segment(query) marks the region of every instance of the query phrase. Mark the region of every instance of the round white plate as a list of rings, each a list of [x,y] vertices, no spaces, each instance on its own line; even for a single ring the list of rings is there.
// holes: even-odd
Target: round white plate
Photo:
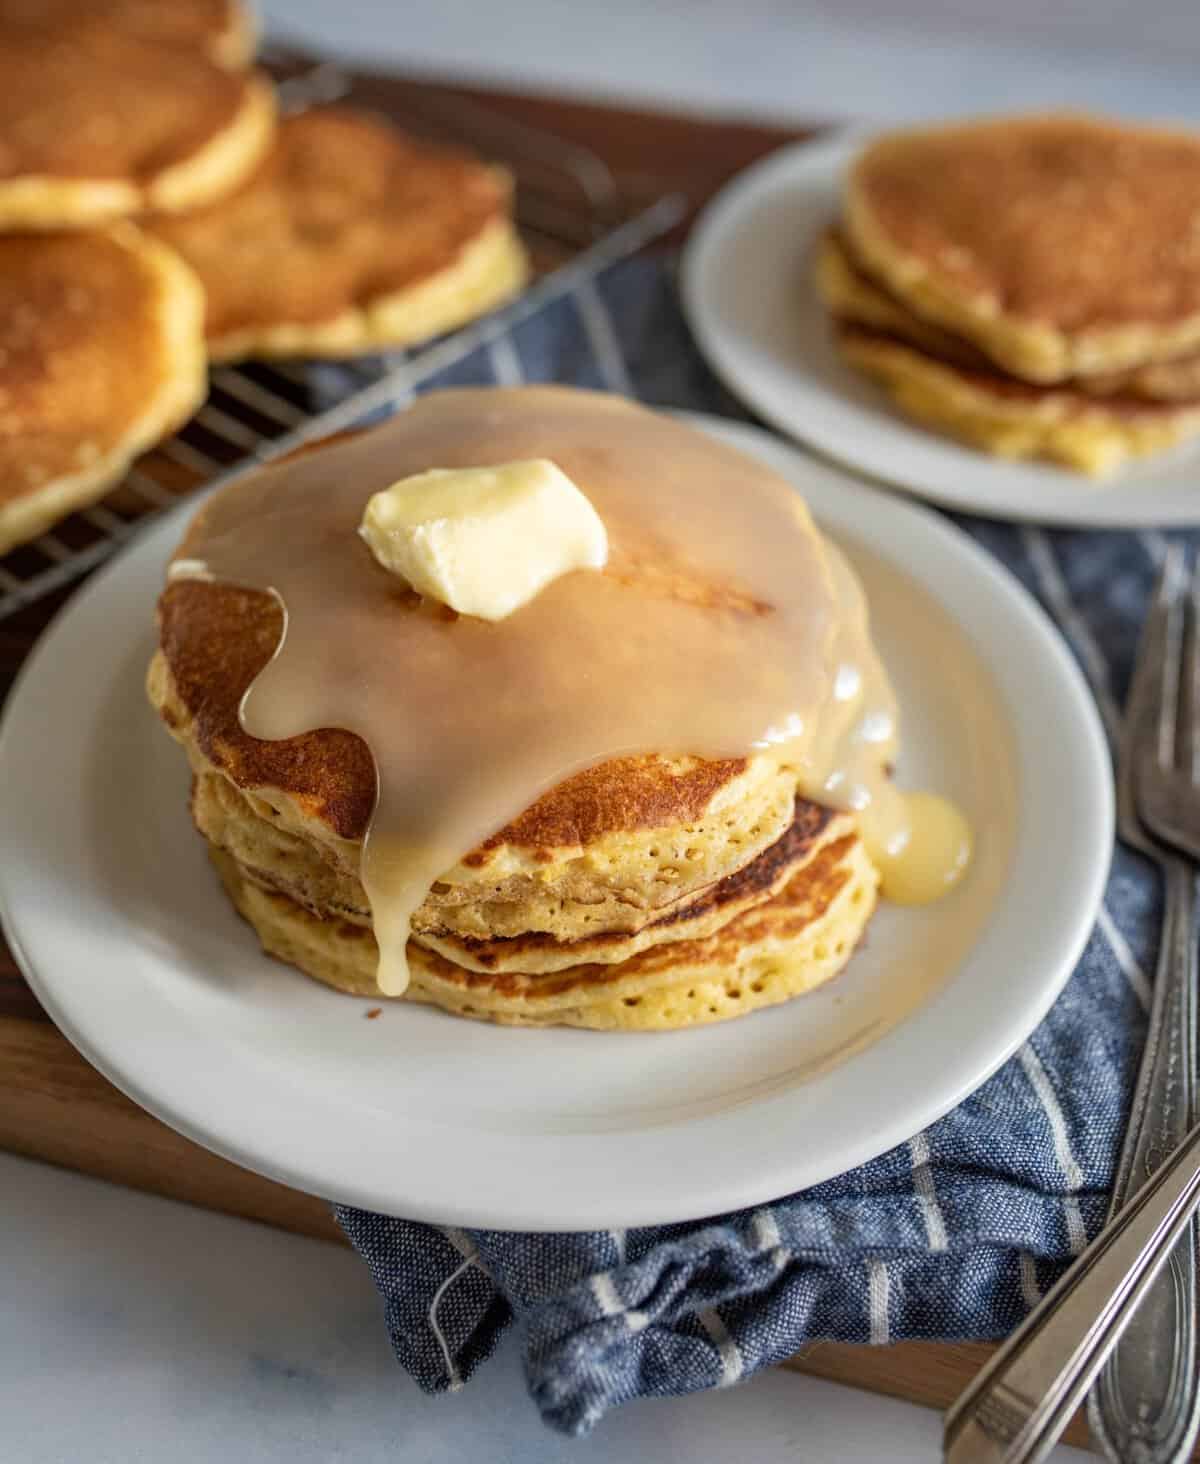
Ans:
[[[894,411],[881,389],[840,361],[830,335],[827,315],[812,281],[813,252],[820,235],[838,213],[842,172],[868,139],[868,134],[850,133],[825,142],[786,147],[740,175],[713,200],[691,234],[682,262],[681,289],[685,312],[700,349],[730,390],[767,422],[855,470],[961,511],[1005,518],[1084,526],[1175,525],[1200,523],[1200,441],[1186,444],[1098,482],[1051,465],[1005,462],[924,429]]]
[[[1112,780],[1090,695],[1059,637],[1024,591],[964,536],[921,509],[858,485],[756,430],[699,418],[700,425],[770,462],[801,488],[823,523],[860,565],[906,721],[901,781],[941,789],[961,803],[977,831],[978,859],[960,890],[926,910],[880,909],[861,952],[837,981],[789,1004],[701,1030],[649,1035],[508,1029],[470,1023],[421,1006],[387,1005],[378,1020],[364,1020],[371,1003],[339,995],[264,957],[219,890],[188,816],[186,763],[145,702],[143,683],[162,568],[183,527],[182,511],[167,516],[77,595],[29,658],[0,730],[0,907],[11,943],[33,987],[69,1039],[121,1089],[173,1127],[236,1162],[307,1191],[409,1217],[506,1228],[575,1229],[682,1220],[764,1201],[824,1179],[902,1142],[968,1094],[1022,1043],[1058,993],[1084,945],[1102,892],[1112,840]]]

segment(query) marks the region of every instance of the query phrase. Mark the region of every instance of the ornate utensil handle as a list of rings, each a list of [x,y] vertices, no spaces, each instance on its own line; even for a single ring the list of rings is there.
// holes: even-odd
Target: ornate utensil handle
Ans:
[[[1114,1464],[1162,1464],[1187,1458],[1200,1421],[1200,1380],[1197,1375],[1197,1224],[1193,1220],[1123,1334],[1088,1398],[1088,1421],[1095,1440]],[[1196,987],[1195,876],[1190,862],[1172,857],[1163,861],[1165,913],[1149,1028],[1114,1189],[1110,1218],[1120,1212],[1130,1192],[1157,1171],[1196,1120]]]
[[[944,1456],[948,1464],[1036,1464],[1045,1459],[1192,1220],[1200,1201],[1200,1128],[1190,1130],[1183,1143],[1086,1250],[985,1367],[945,1417]]]

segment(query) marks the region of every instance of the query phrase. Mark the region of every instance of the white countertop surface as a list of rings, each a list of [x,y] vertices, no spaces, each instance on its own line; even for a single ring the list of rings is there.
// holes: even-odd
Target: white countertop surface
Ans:
[[[402,1461],[406,1464],[677,1464],[882,1464],[926,1464],[937,1457],[940,1424],[934,1413],[776,1370],[733,1390],[630,1406],[578,1443],[547,1431],[526,1395],[513,1338],[459,1394],[426,1398],[393,1362],[368,1272],[351,1252],[0,1154],[0,1457],[8,1464],[256,1464]],[[1077,1450],[1062,1449],[1057,1464],[1084,1458]]]
[[[203,1464],[401,1460],[415,1464],[673,1461],[769,1464],[916,1464],[937,1458],[940,1426],[934,1414],[782,1371],[726,1392],[633,1406],[608,1420],[586,1442],[572,1443],[544,1430],[524,1392],[517,1350],[510,1342],[460,1395],[425,1399],[393,1362],[367,1270],[348,1251],[137,1194],[8,1156],[0,1156],[0,1457],[25,1464]],[[1118,0],[1053,5],[1037,0],[963,6],[944,0],[832,0],[808,5],[781,0],[610,0],[603,5],[537,0],[483,5],[471,0],[402,7],[393,0],[295,0],[267,6],[269,23],[301,42],[411,69],[742,115],[887,118],[1036,105],[1088,105],[1148,115],[1200,116],[1195,77],[1200,17],[1193,0],[1165,0],[1130,8]],[[1062,1464],[1084,1456],[1064,1448],[1053,1457]]]
[[[1200,117],[1200,90],[1194,85],[1200,51],[1200,8],[1191,0],[981,0],[603,0],[442,0],[430,5],[403,5],[387,0],[263,0],[271,28],[321,51],[362,58],[371,64],[601,98],[627,98],[687,110],[784,119],[900,120],[941,114],[1037,107],[1091,107],[1161,117]]]

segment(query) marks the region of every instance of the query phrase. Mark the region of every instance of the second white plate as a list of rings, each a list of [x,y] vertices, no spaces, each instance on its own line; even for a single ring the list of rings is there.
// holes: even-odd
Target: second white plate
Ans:
[[[880,389],[842,363],[832,343],[827,315],[812,282],[813,251],[820,235],[838,213],[842,173],[869,136],[850,132],[828,141],[785,148],[740,175],[711,203],[692,232],[682,261],[681,284],[684,309],[699,347],[727,386],[767,422],[853,469],[958,510],[1004,518],[1083,526],[1187,525],[1200,523],[1200,441],[1187,444],[1098,482],[1047,464],[1005,462],[928,431],[895,412]]]
[[[1113,842],[1111,777],[1098,720],[1079,673],[1055,631],[1017,582],[963,535],[924,510],[862,487],[756,430],[698,418],[705,429],[762,458],[795,483],[862,572],[883,657],[896,683],[905,722],[901,781],[946,792],[963,806],[977,832],[978,858],[963,885],[944,903],[922,910],[880,909],[864,947],[837,981],[789,1004],[706,1029],[660,1034],[519,1030],[473,1024],[421,1006],[387,1005],[378,1020],[363,1020],[372,1003],[344,997],[263,956],[219,889],[187,814],[187,767],[144,701],[143,676],[153,644],[153,603],[188,509],[168,515],[77,595],[35,650],[10,701],[0,735],[0,908],[14,949],[37,993],[71,1041],[121,1088],[173,1127],[237,1162],[302,1189],[391,1213],[449,1223],[552,1230],[637,1225],[699,1217],[765,1201],[827,1178],[909,1138],[980,1084],[1029,1034],[1065,982],[1091,929]]]

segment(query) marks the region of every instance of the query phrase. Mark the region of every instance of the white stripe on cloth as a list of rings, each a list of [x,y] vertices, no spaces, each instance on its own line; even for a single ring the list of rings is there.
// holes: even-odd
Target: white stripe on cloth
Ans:
[[[1021,530],[1022,540],[1040,586],[1054,616],[1074,646],[1090,684],[1109,737],[1115,739],[1120,727],[1120,715],[1112,693],[1107,663],[1099,646],[1071,599],[1068,589],[1059,569],[1049,542],[1042,530],[1026,524]]]
[[[476,1255],[470,1255],[448,1276],[441,1283],[434,1294],[427,1313],[427,1319],[442,1352],[449,1381],[449,1391],[457,1391],[463,1387],[463,1380],[459,1374],[446,1339],[437,1318],[437,1310],[443,1296],[449,1288],[459,1277],[476,1264]]]
[[[888,1269],[885,1262],[878,1260],[868,1262],[869,1341],[874,1345],[887,1345],[890,1339],[889,1310],[889,1298],[890,1286]]]
[[[781,1247],[782,1239],[775,1216],[772,1210],[764,1208],[756,1211],[751,1219],[755,1238],[756,1249],[763,1251]]]
[[[1071,1150],[1065,1116],[1043,1065],[1031,1045],[1027,1043],[1020,1050],[1019,1058],[1021,1065],[1045,1112],[1051,1129],[1056,1159],[1068,1186],[1073,1192],[1083,1185],[1083,1173]]]
[[[1083,1185],[1083,1173],[1071,1149],[1065,1116],[1044,1067],[1031,1045],[1027,1043],[1021,1050],[1019,1056],[1020,1063],[1046,1114],[1051,1130],[1056,1159],[1069,1189],[1074,1191]],[[1063,1197],[1062,1205],[1069,1246],[1072,1254],[1078,1254],[1086,1246],[1086,1233],[1077,1199],[1072,1193]]]
[[[1134,955],[1125,938],[1110,916],[1105,905],[1101,904],[1098,912],[1097,923],[1112,951],[1123,974],[1136,995],[1143,1009],[1148,1011],[1151,1001],[1151,985],[1145,973]]]
[[[1027,1252],[1020,1252],[1019,1257],[1019,1268],[1022,1297],[1027,1309],[1032,1310],[1041,1301],[1041,1291],[1038,1283],[1035,1263],[1032,1256]]]
[[[503,334],[490,343],[488,350],[493,373],[499,386],[517,386],[525,383],[525,373],[519,355],[510,337]]]
[[[613,1241],[618,1265],[624,1265],[626,1258],[626,1229],[612,1229],[608,1232]]]
[[[776,1217],[770,1208],[764,1208],[755,1212],[751,1220],[755,1250],[760,1253],[769,1251],[776,1270],[780,1272],[789,1260],[789,1252],[783,1242]]]
[[[609,312],[596,287],[594,279],[588,278],[577,288],[574,299],[592,352],[598,366],[602,381],[608,390],[631,397],[636,394]]]
[[[924,1221],[930,1250],[936,1252],[947,1250],[948,1241],[944,1218],[937,1196],[930,1161],[930,1153],[926,1136],[922,1131],[909,1142],[914,1190]]]
[[[743,1374],[745,1365],[742,1353],[714,1307],[697,1312],[697,1318],[708,1334],[718,1354],[721,1372],[717,1387],[725,1387],[737,1382]]]
[[[618,1296],[612,1276],[610,1272],[594,1273],[590,1279],[590,1285],[593,1295],[602,1314],[606,1317],[622,1316],[630,1332],[637,1332],[645,1328],[649,1322],[649,1318],[645,1312],[634,1309],[626,1309]]]
[[[1067,1229],[1069,1249],[1072,1255],[1079,1255],[1087,1246],[1087,1235],[1078,1200],[1075,1196],[1068,1196],[1063,1199],[1063,1210]]]
[[[475,1246],[465,1232],[456,1227],[440,1227],[442,1233],[449,1243],[466,1259],[474,1261],[478,1259],[478,1254]]]

